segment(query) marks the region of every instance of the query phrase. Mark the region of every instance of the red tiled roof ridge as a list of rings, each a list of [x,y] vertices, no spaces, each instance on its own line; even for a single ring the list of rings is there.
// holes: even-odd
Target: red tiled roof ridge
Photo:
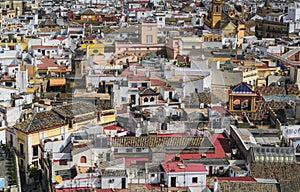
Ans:
[[[251,176],[242,176],[238,177],[218,177],[217,179],[220,181],[228,181],[243,182],[258,182]]]

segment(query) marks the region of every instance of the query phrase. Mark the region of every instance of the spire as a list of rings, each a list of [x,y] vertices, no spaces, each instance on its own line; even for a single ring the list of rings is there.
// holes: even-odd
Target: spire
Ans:
[[[265,7],[271,7],[270,2],[270,0],[265,0],[264,8]]]

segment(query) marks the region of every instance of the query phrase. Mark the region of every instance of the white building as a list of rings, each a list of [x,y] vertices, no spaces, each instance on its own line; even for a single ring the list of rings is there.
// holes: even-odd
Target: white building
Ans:
[[[106,170],[102,172],[101,177],[101,188],[104,189],[124,189],[128,188],[128,184],[126,171],[124,170]]]
[[[179,161],[175,161],[173,162],[164,162],[163,161],[162,166],[165,172],[164,180],[166,185],[169,187],[182,187],[201,186],[206,185],[206,176],[208,173],[207,169],[205,168],[203,164],[199,163],[191,163],[183,164],[183,163]]]
[[[294,147],[297,156],[299,156],[300,154],[299,148],[300,146],[300,125],[281,125],[282,136],[284,137],[286,142],[290,147]]]
[[[288,20],[294,21],[298,21],[300,18],[300,2],[295,1],[291,3],[290,3],[288,7]]]

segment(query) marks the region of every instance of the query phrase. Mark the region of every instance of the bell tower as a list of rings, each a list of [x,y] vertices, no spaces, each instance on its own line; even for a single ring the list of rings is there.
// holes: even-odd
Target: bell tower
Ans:
[[[222,5],[224,0],[213,0],[212,2],[211,19],[211,28],[213,29],[217,27],[218,27],[218,23],[221,21],[222,9]]]

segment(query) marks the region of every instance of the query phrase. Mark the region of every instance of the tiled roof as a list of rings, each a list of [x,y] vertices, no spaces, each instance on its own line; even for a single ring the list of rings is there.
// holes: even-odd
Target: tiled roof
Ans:
[[[278,191],[277,184],[275,183],[263,183],[257,182],[241,181],[237,182],[231,181],[220,181],[219,183],[220,191],[225,192],[246,192],[244,191],[251,192],[264,192],[268,191],[272,192],[276,192]]]
[[[59,67],[59,65],[55,62],[58,60],[54,59],[44,58],[45,59],[40,59],[42,62],[42,64],[39,64],[37,65],[38,69],[48,69],[48,67]]]
[[[220,114],[225,115],[229,114],[230,113],[226,110],[225,110],[223,106],[214,106],[210,109],[218,111]]]
[[[202,93],[197,93],[198,99],[199,99],[199,103],[210,104],[211,104],[211,94],[206,92],[200,92]]]
[[[287,93],[290,94],[299,94],[299,89],[297,84],[287,84]]]
[[[239,177],[218,177],[218,181],[225,181],[240,182],[256,182],[256,180],[251,176],[243,176]]]
[[[256,104],[256,113],[247,112],[246,114],[249,118],[250,120],[257,121],[262,121],[265,117],[270,108],[275,109],[284,109],[287,104],[286,102],[281,102],[271,101],[267,102],[263,101],[257,101]]]
[[[300,164],[292,163],[294,164],[282,163],[252,163],[250,164],[251,176],[258,178],[274,179],[283,180],[300,180],[299,169],[300,171]]]
[[[199,137],[121,137],[117,138],[112,138],[112,146],[117,147],[148,147],[152,148],[160,146],[168,148],[168,147],[187,148],[201,147],[204,143],[205,138]]]
[[[140,95],[156,95],[160,93],[158,93],[154,90],[150,88],[147,88],[140,92]]]
[[[242,82],[232,87],[231,91],[233,92],[231,93],[249,94],[253,94],[254,92],[252,89],[247,83]]]
[[[102,173],[102,177],[115,177],[126,176],[126,171],[124,170],[104,170]]]
[[[286,90],[285,87],[273,86],[263,86],[265,87],[261,87],[260,90],[261,94],[264,95],[284,95],[286,94]]]
[[[170,86],[162,86],[162,88],[166,91],[174,91],[176,89],[174,87]]]
[[[281,181],[279,182],[281,191],[294,192],[300,192],[300,180],[290,180],[288,181]]]
[[[96,13],[94,11],[90,9],[88,9],[84,10],[81,14],[82,15],[93,15]]]
[[[26,120],[15,124],[14,128],[26,133],[29,133],[37,131],[44,129],[51,128],[55,127],[60,126],[66,125],[67,123],[63,118],[56,113],[52,111],[44,111],[36,113],[32,117]]]
[[[57,107],[53,109],[52,110],[62,116],[67,118],[71,118],[77,116],[77,115],[81,115],[93,112],[96,113],[97,111],[95,107],[95,106],[92,105],[87,103],[82,102],[78,102],[78,103],[71,104],[58,107]]]
[[[165,81],[162,79],[154,75],[151,75],[150,78],[151,86],[164,86],[165,85]]]
[[[44,45],[34,45],[30,47],[33,49],[57,49],[60,47],[56,45],[51,46],[53,45],[46,45],[48,46]]]

